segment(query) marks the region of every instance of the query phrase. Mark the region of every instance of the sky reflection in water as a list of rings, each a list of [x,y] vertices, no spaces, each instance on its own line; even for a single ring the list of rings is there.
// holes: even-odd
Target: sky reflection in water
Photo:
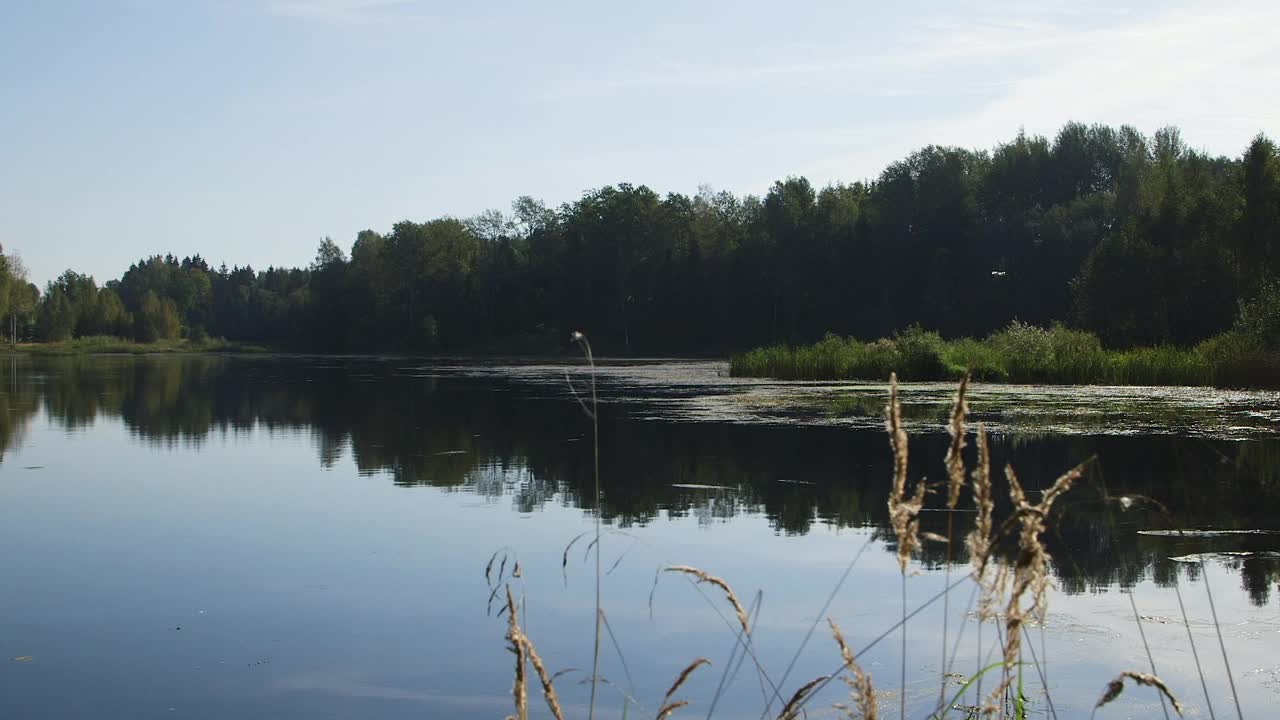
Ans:
[[[564,390],[563,367],[466,366],[399,359],[161,358],[20,359],[7,367],[0,437],[0,543],[5,581],[0,588],[0,717],[476,717],[508,713],[512,658],[503,648],[504,620],[485,616],[484,564],[495,550],[509,545],[521,560],[529,633],[552,670],[590,667],[591,571],[579,543],[561,572],[563,546],[591,525],[590,429]],[[606,569],[605,606],[648,716],[677,671],[695,656],[712,658],[683,693],[704,714],[734,638],[713,606],[679,577],[662,577],[649,618],[655,570],[665,563],[692,563],[727,578],[746,600],[762,589],[756,654],[776,681],[851,556],[871,542],[830,611],[857,648],[897,621],[901,580],[884,529],[889,456],[875,413],[884,388],[743,382],[719,377],[716,363],[623,365],[601,372]],[[1048,537],[1056,585],[1043,638],[1058,717],[1082,716],[1119,669],[1147,669],[1125,590],[1133,591],[1162,674],[1189,705],[1205,712],[1173,589],[1179,583],[1218,714],[1233,714],[1199,565],[1169,558],[1208,553],[1207,570],[1246,714],[1262,718],[1279,693],[1276,535],[1258,534],[1194,537],[1137,534],[1166,525],[1156,513],[1103,502],[1103,491],[1159,497],[1181,528],[1274,529],[1280,452],[1266,419],[1276,412],[1275,396],[1180,390],[1023,391],[980,387],[972,401],[976,418],[996,426],[995,460],[1012,462],[1034,488],[1087,456],[1100,458],[1086,485],[1063,500],[1064,514]],[[907,388],[914,474],[943,477],[945,385]],[[927,714],[936,698],[942,607],[936,605],[911,621],[908,637],[910,716]],[[907,585],[910,604],[926,601],[947,582],[944,546],[930,544]],[[716,716],[757,717],[762,706],[760,684],[745,665]],[[820,630],[785,685],[790,689],[838,664],[834,643]],[[864,658],[880,690],[896,691],[900,636],[894,634]],[[957,669],[974,668],[976,624],[965,618],[968,584],[949,597],[950,629],[967,628]],[[1154,695],[1129,689],[1111,712],[1114,716],[1159,714]],[[1120,423],[1163,431],[1102,435],[1089,405]],[[586,702],[580,671],[558,681],[573,713]],[[627,676],[610,650],[603,673],[624,688]],[[925,529],[945,532],[945,517],[926,512]],[[612,689],[603,696],[615,712],[621,703]]]

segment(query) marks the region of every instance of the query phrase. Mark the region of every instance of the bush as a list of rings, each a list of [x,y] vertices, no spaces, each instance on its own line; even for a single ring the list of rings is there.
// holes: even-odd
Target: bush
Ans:
[[[1016,382],[1031,382],[1043,380],[1052,366],[1054,361],[1053,348],[1049,331],[1015,320],[1007,327],[990,335],[986,343],[999,355],[1010,379]]]
[[[942,359],[944,343],[940,335],[935,332],[927,332],[917,325],[913,325],[894,336],[893,345],[897,355],[897,361],[891,370],[896,371],[901,380],[939,380],[947,377],[946,366]],[[887,377],[890,369],[886,369],[880,377]]]

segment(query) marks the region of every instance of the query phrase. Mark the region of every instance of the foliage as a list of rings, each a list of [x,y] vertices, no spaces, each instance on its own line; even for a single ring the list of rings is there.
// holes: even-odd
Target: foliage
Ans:
[[[780,179],[761,197],[700,189],[693,196],[624,183],[598,188],[554,209],[525,195],[504,212],[394,223],[387,232],[360,231],[348,250],[326,237],[308,268],[211,267],[200,255],[145,257],[102,288],[71,271],[49,285],[37,314],[42,339],[106,333],[147,337],[172,333],[171,317],[142,316],[147,294],[172,302],[183,337],[213,336],[315,351],[431,351],[504,346],[503,338],[566,337],[571,329],[588,332],[603,353],[711,353],[751,347],[819,343],[826,349],[809,360],[824,366],[800,374],[842,375],[841,362],[914,376],[954,375],[956,368],[973,365],[980,376],[1094,377],[1102,352],[1090,339],[1055,328],[1072,324],[1112,348],[1167,345],[1187,348],[1231,329],[1241,301],[1276,316],[1260,298],[1280,271],[1280,158],[1273,142],[1259,135],[1238,158],[1213,157],[1192,149],[1169,127],[1148,137],[1134,129],[1070,123],[1051,138],[1022,134],[988,152],[929,145],[891,164],[874,180],[816,188],[802,176]],[[1006,327],[1004,356],[1025,342],[1032,355],[1003,363],[993,348],[947,342],[915,330],[895,337],[894,331],[917,324],[949,338],[979,338]],[[894,341],[858,349],[822,340],[827,333]],[[1158,358],[1139,353],[1124,362],[1141,374]],[[1014,319],[1044,330],[1044,337],[1008,326]]]
[[[171,340],[178,337],[180,328],[176,302],[171,298],[161,298],[153,291],[149,290],[142,299],[137,319],[136,337],[143,342],[151,342],[159,340]]]
[[[1235,326],[1235,330],[1255,343],[1261,350],[1272,351],[1280,351],[1280,283],[1272,282],[1263,286],[1257,296],[1241,304],[1239,313]]]

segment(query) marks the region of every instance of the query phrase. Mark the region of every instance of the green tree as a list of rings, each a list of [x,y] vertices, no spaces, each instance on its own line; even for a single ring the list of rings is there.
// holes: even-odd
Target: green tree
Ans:
[[[159,297],[155,292],[149,290],[142,298],[136,320],[136,335],[138,340],[145,342],[176,339],[181,331],[181,327],[176,304],[172,299]]]
[[[86,323],[87,327],[85,334],[127,336],[131,333],[132,321],[117,293],[109,288],[100,288],[98,293],[93,310]]]
[[[1117,346],[1161,344],[1168,341],[1168,299],[1161,284],[1161,275],[1154,271],[1161,263],[1160,251],[1144,240],[1121,235],[1104,241],[1087,257],[1079,276],[1072,283],[1076,320],[1085,328],[1096,334],[1108,345]]]
[[[1262,134],[1251,142],[1242,159],[1243,204],[1241,221],[1237,231],[1241,273],[1251,287],[1258,287],[1268,276],[1275,277],[1280,271],[1280,161],[1275,144]]]

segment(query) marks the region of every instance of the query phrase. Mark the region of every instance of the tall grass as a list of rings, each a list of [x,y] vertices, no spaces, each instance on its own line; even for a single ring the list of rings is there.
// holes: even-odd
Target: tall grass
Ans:
[[[974,379],[989,382],[1118,385],[1172,385],[1280,388],[1280,359],[1247,334],[1233,330],[1189,348],[1167,346],[1121,350],[1105,349],[1095,335],[1057,325],[1045,329],[1017,321],[983,339],[944,340],[939,334],[913,326],[890,337],[867,342],[831,335],[816,343],[803,346],[778,345],[750,350],[730,357],[730,374],[739,377],[766,377],[788,380],[882,380],[893,370],[905,381],[957,380],[969,371]]]

